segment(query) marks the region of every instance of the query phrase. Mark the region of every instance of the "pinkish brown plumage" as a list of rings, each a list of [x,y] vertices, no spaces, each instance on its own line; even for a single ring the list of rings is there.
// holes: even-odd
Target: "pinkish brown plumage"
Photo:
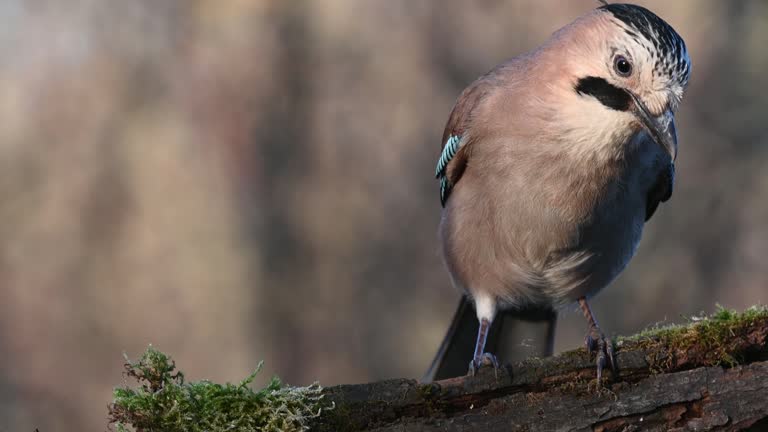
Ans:
[[[558,31],[540,48],[505,62],[471,84],[458,98],[443,134],[443,150],[437,170],[444,208],[439,229],[444,259],[455,285],[466,291],[474,301],[480,328],[471,370],[480,365],[487,331],[498,310],[531,304],[556,306],[579,301],[590,323],[589,338],[598,350],[598,375],[612,355],[585,301],[607,285],[624,269],[636,250],[644,223],[671,194],[677,148],[673,117],[691,71],[684,43],[670,26],[650,12],[637,6],[612,4],[600,7]]]

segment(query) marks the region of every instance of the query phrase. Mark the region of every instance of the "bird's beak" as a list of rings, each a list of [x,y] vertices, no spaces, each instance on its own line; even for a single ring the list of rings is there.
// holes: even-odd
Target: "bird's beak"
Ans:
[[[647,108],[637,96],[633,92],[629,92],[634,102],[634,112],[653,139],[659,145],[666,151],[674,162],[676,158],[677,148],[677,143],[676,130],[674,120],[674,116],[671,110],[667,110],[658,117],[653,117]]]

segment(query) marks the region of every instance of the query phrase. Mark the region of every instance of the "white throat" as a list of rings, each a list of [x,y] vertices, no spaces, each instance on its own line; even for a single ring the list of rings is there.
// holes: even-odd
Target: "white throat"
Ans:
[[[607,107],[594,98],[574,95],[577,100],[561,105],[559,113],[554,120],[556,129],[562,143],[567,143],[562,150],[577,159],[601,162],[620,159],[625,152],[627,143],[636,130],[633,125],[636,121],[635,116],[631,112],[614,110]]]

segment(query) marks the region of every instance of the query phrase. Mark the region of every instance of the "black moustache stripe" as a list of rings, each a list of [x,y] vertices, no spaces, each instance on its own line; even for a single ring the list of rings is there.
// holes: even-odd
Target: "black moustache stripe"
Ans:
[[[583,95],[593,96],[604,105],[609,108],[614,110],[623,111],[629,110],[631,103],[631,97],[626,91],[611,84],[602,78],[591,76],[579,79],[575,87],[576,92]]]

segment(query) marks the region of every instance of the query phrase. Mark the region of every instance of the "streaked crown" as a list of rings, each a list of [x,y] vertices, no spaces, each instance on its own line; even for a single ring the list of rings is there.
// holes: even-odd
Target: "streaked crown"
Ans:
[[[618,25],[622,26],[626,34],[647,49],[649,55],[654,61],[654,74],[657,78],[670,79],[676,82],[679,86],[681,94],[687,85],[690,77],[691,63],[685,43],[678,33],[666,22],[655,14],[644,7],[628,4],[606,4],[599,8],[611,13],[616,20]]]

